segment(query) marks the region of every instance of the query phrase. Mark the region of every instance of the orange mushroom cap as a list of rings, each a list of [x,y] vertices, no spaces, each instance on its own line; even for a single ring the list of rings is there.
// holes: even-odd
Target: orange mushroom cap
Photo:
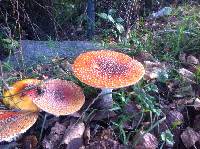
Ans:
[[[37,89],[35,88],[31,89],[27,89],[33,87],[39,84],[42,81],[35,79],[26,79],[24,80],[18,81],[14,84],[10,90],[5,91],[3,101],[3,103],[7,106],[11,108],[15,108],[28,111],[37,111],[39,110],[37,106],[32,102],[32,99],[37,96]]]
[[[38,114],[33,112],[21,111],[13,112],[15,111],[5,110],[0,110],[0,142],[4,141],[8,141],[9,142],[13,140],[16,137],[22,133],[26,132],[36,121],[38,117]]]
[[[84,103],[85,99],[82,89],[77,85],[74,83],[70,81],[55,79],[51,79],[53,80],[49,80],[41,85],[41,95],[34,99],[33,101],[38,107],[47,112],[57,116],[62,115],[66,115],[71,114],[77,111],[81,108]]]
[[[75,60],[73,66],[72,64],[72,68],[76,77],[81,81],[91,86],[98,88],[110,88],[114,89],[128,86],[137,83],[143,76],[145,72],[143,65],[141,63],[125,54],[113,51],[107,50],[101,50],[99,51],[93,51],[84,53],[79,55]]]

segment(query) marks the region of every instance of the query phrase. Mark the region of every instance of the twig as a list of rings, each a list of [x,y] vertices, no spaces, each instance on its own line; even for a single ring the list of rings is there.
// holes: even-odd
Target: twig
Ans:
[[[45,113],[42,125],[41,132],[40,130],[39,142],[41,141],[44,129],[45,124],[47,117],[49,114],[47,113]]]

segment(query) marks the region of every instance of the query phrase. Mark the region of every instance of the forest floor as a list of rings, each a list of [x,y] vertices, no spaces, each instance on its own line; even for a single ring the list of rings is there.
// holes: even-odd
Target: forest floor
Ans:
[[[200,149],[200,6],[180,6],[173,9],[171,15],[154,19],[138,20],[136,29],[131,30],[128,41],[124,42],[121,33],[114,38],[115,33],[111,30],[105,28],[102,34],[96,36],[96,40],[106,47],[110,47],[123,50],[120,51],[127,54],[142,63],[145,68],[145,76],[135,85],[119,89],[113,91],[113,106],[111,109],[101,110],[95,108],[94,99],[97,97],[100,90],[81,83],[72,73],[65,69],[68,62],[74,62],[61,57],[55,57],[47,64],[41,64],[20,70],[17,70],[7,62],[2,62],[1,67],[1,74],[3,81],[2,86],[11,85],[18,80],[26,78],[48,79],[57,78],[65,80],[71,80],[80,86],[83,90],[87,101],[80,111],[71,115],[56,117],[52,115],[46,116],[46,112],[41,112],[37,121],[30,129],[15,141],[8,143],[1,143],[0,148],[25,148],[23,149],[45,148],[49,149],[60,148],[77,149],[75,148],[88,149],[115,149],[126,148],[145,149],[168,148],[175,148],[180,149],[189,148]],[[3,87],[1,91],[3,98]],[[115,26],[111,26],[115,30]],[[108,32],[110,36],[106,36]]]

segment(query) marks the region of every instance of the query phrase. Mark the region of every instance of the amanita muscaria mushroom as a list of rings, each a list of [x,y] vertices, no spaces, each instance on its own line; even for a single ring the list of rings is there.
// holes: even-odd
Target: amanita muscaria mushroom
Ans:
[[[9,141],[11,141],[18,136],[23,133],[27,131],[36,121],[38,117],[38,113],[33,112],[21,111],[16,111],[4,110],[0,110],[0,142],[5,141],[11,142]]]
[[[4,94],[3,103],[7,106],[11,108],[14,108],[29,111],[33,111],[31,112],[37,111],[39,110],[37,106],[33,103],[32,99],[36,97],[38,93],[37,92],[37,85],[39,85],[41,81],[36,79],[27,79],[19,81],[15,82],[11,89],[4,92]]]
[[[49,80],[44,83],[42,83],[40,87],[41,91],[40,90],[41,94],[34,99],[33,100],[33,101],[38,107],[47,112],[57,116],[64,115],[66,115],[74,113],[80,109],[84,103],[85,102],[85,98],[82,90],[79,86],[74,83],[70,81],[63,80],[57,79],[51,79],[53,80]]]
[[[145,72],[144,68],[142,64],[136,60],[122,53],[108,50],[101,50],[99,51],[92,51],[81,54],[76,58],[73,65],[72,66],[73,71],[76,77],[81,81],[86,84],[96,88],[101,88],[102,90],[101,94],[106,94],[103,97],[102,101],[106,108],[107,107],[111,107],[112,105],[112,94],[107,93],[111,93],[113,89],[121,88],[124,87],[132,85],[138,82],[143,76]]]

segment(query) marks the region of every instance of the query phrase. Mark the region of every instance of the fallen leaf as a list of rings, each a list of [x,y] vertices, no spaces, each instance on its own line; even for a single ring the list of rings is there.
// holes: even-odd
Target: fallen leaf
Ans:
[[[194,101],[194,107],[196,110],[200,110],[200,99],[198,98],[197,97]]]
[[[66,128],[64,125],[60,124],[57,121],[54,126],[54,127],[51,128],[51,131],[49,135],[45,137],[43,141],[42,140],[42,144],[43,148],[48,149],[52,149],[57,147],[62,140],[61,140],[65,132]]]
[[[171,112],[170,110],[166,117],[166,121],[169,126],[173,127],[177,127],[177,126],[182,124],[184,122],[184,118],[182,114],[183,113],[179,113],[181,112],[175,110],[171,110]]]
[[[144,79],[148,80],[151,79],[155,79],[159,78],[161,74],[163,74],[167,75],[168,69],[165,63],[155,62],[148,61],[144,61],[145,67],[145,72]]]
[[[137,57],[133,57],[136,59],[141,62],[146,61],[154,61],[155,60],[153,56],[148,52],[146,51],[142,51],[137,55],[135,56]]]
[[[140,138],[139,142],[136,144],[135,149],[156,149],[158,146],[158,142],[156,137],[150,133],[146,133],[142,138]],[[140,133],[135,136],[135,138],[140,137],[142,135],[143,135],[144,132],[141,131]]]
[[[65,132],[62,142],[62,144],[67,144],[67,149],[76,149],[80,148],[83,144],[83,134],[85,130],[85,124],[82,122],[76,124],[75,125],[69,126]]]
[[[189,148],[195,145],[195,144],[199,139],[199,134],[192,129],[193,128],[187,127],[185,131],[181,134],[181,137],[182,141],[186,148]]]
[[[194,57],[196,56],[190,55],[187,57],[187,63],[197,65],[199,64],[199,62],[198,58]]]
[[[85,149],[127,149],[127,147],[119,144],[120,143],[116,141],[109,138],[108,139],[104,139],[99,141],[96,141],[89,144],[91,145],[85,146]]]
[[[195,81],[195,77],[194,73],[193,73],[190,71],[184,68],[180,68],[182,69],[179,69],[178,73],[179,71],[179,73],[186,82],[194,83]]]
[[[22,145],[22,148],[25,149],[36,149],[38,142],[37,138],[35,138],[37,137],[32,135],[30,136],[25,136],[27,137],[23,138],[22,143],[23,141]]]

